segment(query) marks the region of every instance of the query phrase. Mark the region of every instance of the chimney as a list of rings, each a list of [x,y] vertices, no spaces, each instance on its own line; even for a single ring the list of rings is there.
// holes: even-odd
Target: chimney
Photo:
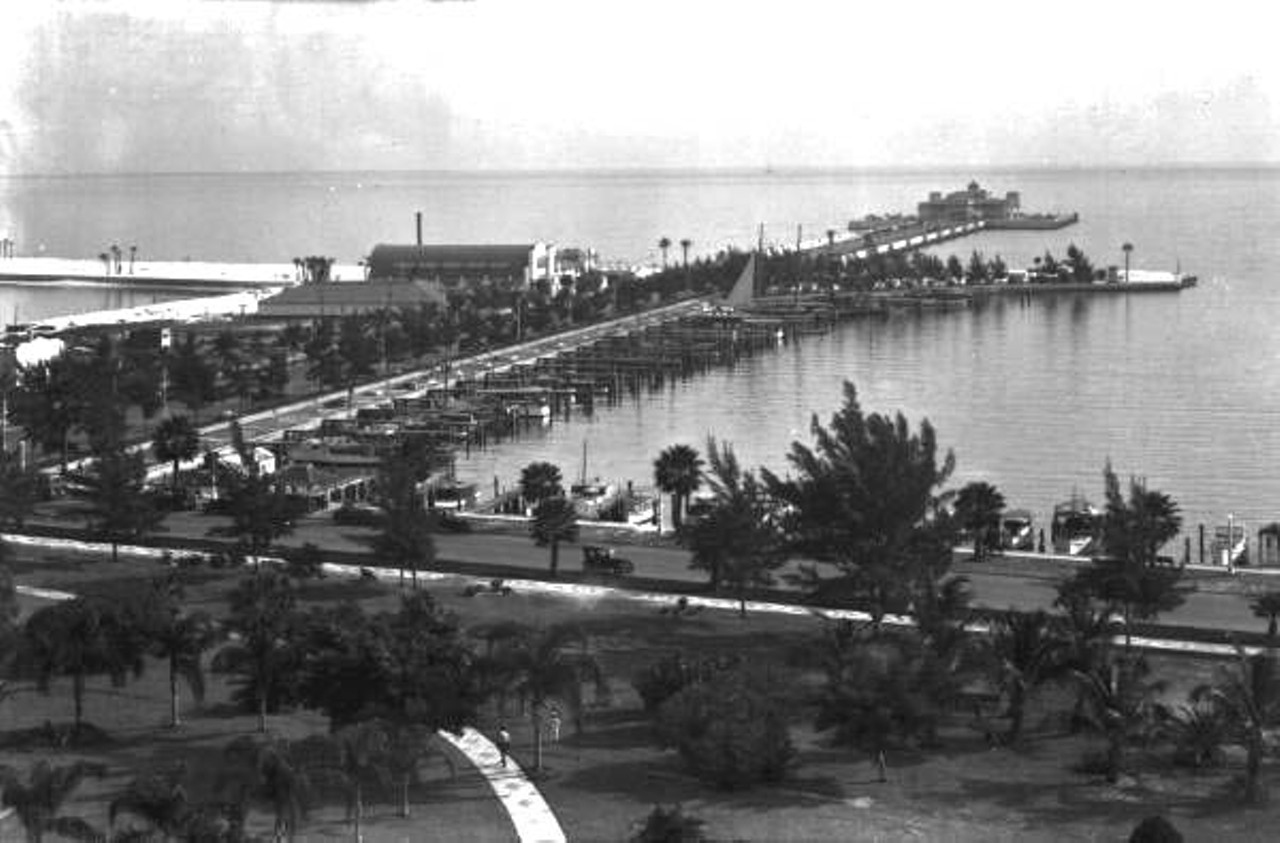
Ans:
[[[416,226],[416,243],[420,248],[422,245],[422,211],[415,212]]]

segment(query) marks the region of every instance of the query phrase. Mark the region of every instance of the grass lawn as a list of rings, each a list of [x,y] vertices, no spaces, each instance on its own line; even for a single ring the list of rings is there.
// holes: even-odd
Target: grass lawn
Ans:
[[[958,713],[943,731],[942,749],[889,754],[889,783],[878,783],[874,766],[859,752],[832,746],[814,731],[805,692],[817,678],[800,665],[820,622],[806,617],[753,615],[744,621],[734,613],[706,610],[683,618],[663,613],[650,605],[614,598],[586,600],[530,594],[462,596],[462,580],[429,586],[439,603],[457,612],[467,626],[508,619],[539,625],[575,620],[591,635],[592,648],[610,677],[610,694],[589,701],[584,733],[577,735],[567,717],[561,741],[546,748],[546,771],[537,781],[571,840],[618,841],[657,803],[682,802],[718,840],[1124,840],[1137,821],[1152,813],[1168,814],[1187,840],[1271,840],[1280,809],[1239,807],[1229,787],[1243,760],[1232,754],[1226,769],[1196,774],[1170,765],[1167,749],[1130,753],[1129,775],[1113,787],[1098,774],[1079,772],[1082,757],[1103,747],[1099,738],[1067,734],[1060,713],[1071,706],[1067,691],[1052,690],[1032,698],[1023,745],[991,748],[985,733],[992,725]],[[800,760],[792,777],[780,786],[728,793],[707,787],[685,773],[674,752],[658,750],[630,679],[637,670],[674,651],[739,654],[756,663],[779,664],[779,682],[796,696],[793,736]],[[108,802],[138,769],[183,757],[197,774],[192,791],[208,790],[221,746],[254,728],[254,718],[230,710],[225,683],[215,678],[204,707],[189,710],[183,728],[168,730],[165,671],[154,665],[143,679],[119,689],[92,682],[85,717],[109,733],[111,743],[85,752],[111,765],[111,777],[82,787],[69,811],[105,827]],[[415,819],[400,821],[389,803],[374,804],[367,840],[508,840],[514,835],[501,807],[465,761],[455,781],[442,766],[415,798]],[[124,558],[116,565],[99,556],[58,553],[40,558],[22,549],[13,567],[19,584],[108,594],[139,587],[162,569],[155,561]],[[25,689],[0,705],[0,733],[71,720],[70,683],[60,682],[48,698]],[[367,610],[394,609],[399,599],[395,586],[330,578],[302,586],[303,605],[357,598]],[[1213,677],[1214,660],[1153,655],[1154,672],[1168,681],[1170,700],[1181,700],[1186,690]],[[199,569],[189,573],[188,602],[215,612],[240,572]],[[515,757],[532,766],[530,724],[512,701],[504,712],[491,703],[475,725],[491,733],[500,720],[512,730]],[[304,830],[307,840],[349,839],[339,800],[311,813]],[[321,717],[296,713],[270,717],[270,728],[293,737],[326,727]],[[3,763],[29,765],[48,751],[2,749]],[[251,815],[256,833],[270,834],[270,814],[258,810]]]

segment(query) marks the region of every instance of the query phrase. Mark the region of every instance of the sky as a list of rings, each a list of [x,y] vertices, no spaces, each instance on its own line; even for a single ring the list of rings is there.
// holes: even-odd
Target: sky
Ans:
[[[0,174],[394,169],[399,170],[741,167],[1105,166],[1280,163],[1280,71],[1267,4],[1222,0],[1209,5],[1089,0],[1051,4],[1002,0],[918,0],[912,3],[799,0],[358,0],[322,3],[305,0],[101,0],[7,4],[0,21]]]

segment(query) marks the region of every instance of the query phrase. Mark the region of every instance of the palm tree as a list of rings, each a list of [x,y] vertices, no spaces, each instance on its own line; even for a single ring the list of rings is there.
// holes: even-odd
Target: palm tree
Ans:
[[[410,786],[421,774],[428,761],[433,758],[439,757],[448,768],[452,776],[456,778],[457,768],[450,756],[441,748],[439,735],[430,729],[416,724],[402,724],[391,729],[388,751],[385,761],[388,770],[399,788],[400,798],[399,815],[403,818],[410,818]]]
[[[110,275],[111,271],[111,254],[107,252],[100,252],[97,258],[102,261],[104,265],[104,274]]]
[[[551,701],[562,701],[573,714],[576,732],[581,733],[584,702],[582,693],[584,684],[591,682],[598,697],[608,692],[604,676],[598,661],[589,653],[589,638],[577,625],[559,624],[544,629],[527,631],[525,635],[511,641],[511,648],[498,655],[508,666],[516,693],[529,704],[535,743],[534,770],[542,770],[543,740],[542,717]]]
[[[353,819],[354,843],[361,843],[364,808],[364,782],[370,778],[385,779],[391,778],[386,762],[391,750],[391,738],[388,728],[380,721],[366,721],[345,727],[330,735],[313,735],[296,744],[295,752],[314,781],[325,780],[335,783],[346,793],[348,801],[348,818]]]
[[[1013,744],[1019,739],[1023,723],[1025,704],[1028,695],[1041,685],[1061,675],[1066,667],[1070,644],[1046,612],[1022,613],[1011,610],[993,621],[988,646],[994,662],[997,683],[1008,697],[1008,713],[1010,720],[1008,741]]]
[[[292,655],[291,631],[293,627],[295,598],[292,584],[286,575],[272,571],[264,571],[243,580],[229,595],[230,616],[226,627],[239,637],[214,655],[213,666],[214,671],[240,674],[241,700],[253,703],[258,715],[258,732],[266,732],[266,715],[281,693],[285,669]]]
[[[83,705],[87,677],[106,674],[115,685],[123,685],[130,674],[140,676],[145,667],[143,639],[127,613],[96,599],[78,598],[42,608],[29,617],[24,628],[22,659],[26,668],[34,677],[39,690],[48,694],[53,679],[58,676],[70,676],[73,684],[74,728],[78,734],[83,723]]]
[[[666,269],[668,264],[668,251],[672,244],[671,239],[663,235],[658,242],[658,246],[662,253],[663,268]]]
[[[80,761],[64,766],[53,766],[46,760],[38,760],[24,781],[13,767],[0,767],[0,800],[12,808],[22,824],[31,843],[41,843],[45,833],[81,840],[97,840],[102,836],[81,818],[57,816],[63,805],[87,776],[100,778],[106,775],[105,765]]]
[[[178,487],[179,474],[181,462],[191,459],[198,455],[200,448],[200,438],[197,429],[187,416],[172,416],[162,421],[157,427],[153,435],[152,447],[157,459],[163,462],[171,462],[173,466],[172,482],[175,493]]]
[[[1237,646],[1237,663],[1231,668],[1221,669],[1218,684],[1201,686],[1192,691],[1192,702],[1207,701],[1217,705],[1226,713],[1235,741],[1243,745],[1246,751],[1245,798],[1251,802],[1259,801],[1264,793],[1259,780],[1262,760],[1267,748],[1267,733],[1280,719],[1280,666],[1274,654],[1269,652],[1249,656]]]
[[[537,546],[550,546],[550,571],[553,577],[558,571],[559,543],[576,541],[578,536],[578,514],[572,502],[563,496],[545,498],[538,503],[534,510],[531,526],[531,534]]]
[[[146,612],[146,636],[153,655],[167,662],[170,697],[170,727],[177,728],[181,723],[178,684],[179,677],[185,682],[197,702],[203,701],[205,686],[202,656],[220,640],[221,634],[219,627],[208,613],[201,611],[185,614],[181,610],[181,602],[184,595],[180,584],[169,578],[153,584],[152,601]]]
[[[979,481],[968,484],[959,490],[955,500],[955,512],[961,527],[969,532],[973,537],[973,558],[975,562],[983,561],[990,546],[998,540],[1000,518],[1005,506],[1003,495],[990,483]]]
[[[110,253],[115,266],[115,270],[116,274],[121,274],[123,269],[122,264],[122,251],[119,245],[113,243],[110,248]]]
[[[1125,283],[1129,283],[1130,255],[1134,248],[1132,244],[1126,241],[1122,246],[1122,249],[1124,253],[1125,269]]]
[[[306,815],[312,789],[310,778],[289,742],[280,737],[260,738],[245,736],[232,741],[224,750],[224,756],[231,764],[231,769],[223,773],[216,784],[218,790],[234,789],[237,793],[237,803],[244,804],[252,801],[267,804],[275,817],[274,834],[276,840],[285,839],[292,841],[301,821]]]
[[[1267,635],[1272,638],[1277,637],[1278,625],[1278,618],[1280,618],[1280,590],[1272,590],[1256,596],[1250,603],[1254,616],[1267,619],[1268,623]]]
[[[534,461],[522,468],[520,483],[521,494],[526,506],[535,506],[543,500],[549,498],[563,496],[564,492],[561,471],[556,465],[543,461]]]
[[[130,262],[129,269],[130,275],[134,275],[134,267],[138,246],[135,244],[129,246],[130,258]]]
[[[677,529],[681,526],[688,497],[701,486],[704,461],[696,449],[686,444],[674,444],[663,450],[654,463],[655,483],[661,491],[672,495],[673,515],[673,524]]]
[[[1088,672],[1074,671],[1074,675],[1084,689],[1089,706],[1085,713],[1090,724],[1107,739],[1106,766],[1106,780],[1113,784],[1117,782],[1123,766],[1123,754],[1125,746],[1141,736],[1152,724],[1154,710],[1153,699],[1165,687],[1161,681],[1148,681],[1149,667],[1143,658],[1127,655],[1117,658],[1105,659]]]

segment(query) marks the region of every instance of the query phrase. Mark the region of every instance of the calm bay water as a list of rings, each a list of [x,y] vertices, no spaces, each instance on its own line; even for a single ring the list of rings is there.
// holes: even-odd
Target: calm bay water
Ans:
[[[957,457],[957,481],[989,479],[1016,505],[1031,508],[1042,518],[1074,489],[1100,499],[1102,465],[1109,458],[1120,475],[1139,474],[1180,501],[1189,524],[1225,522],[1228,511],[1251,526],[1280,518],[1280,474],[1270,467],[1280,448],[1280,279],[1280,169],[1103,171],[570,174],[514,175],[340,174],[0,179],[0,231],[9,230],[21,253],[91,258],[112,242],[138,245],[140,257],[275,261],[318,252],[354,262],[378,241],[411,242],[414,210],[422,210],[427,241],[491,242],[542,239],[597,248],[607,259],[656,262],[658,237],[692,238],[695,253],[753,241],[761,221],[770,240],[793,241],[798,224],[809,237],[869,212],[907,211],[930,190],[958,190],[974,175],[993,191],[1020,190],[1028,210],[1079,210],[1081,224],[1059,232],[991,233],[943,245],[938,251],[1001,253],[1012,266],[1024,266],[1047,248],[1059,255],[1074,241],[1099,265],[1122,262],[1120,243],[1134,243],[1133,266],[1196,272],[1201,286],[1184,293],[992,301],[966,310],[901,315],[843,325],[836,331],[597,414],[556,425],[542,435],[496,447],[461,464],[459,473],[485,483],[514,483],[522,464],[548,458],[576,478],[587,442],[587,474],[608,480],[650,482],[655,454],[676,440],[701,446],[708,432],[732,443],[745,463],[785,470],[788,443],[807,438],[811,413],[826,420],[841,400],[841,380],[854,381],[867,411],[903,411],[913,422],[928,416]],[[153,294],[0,287],[0,316],[8,320],[16,305],[25,317],[150,301]]]

